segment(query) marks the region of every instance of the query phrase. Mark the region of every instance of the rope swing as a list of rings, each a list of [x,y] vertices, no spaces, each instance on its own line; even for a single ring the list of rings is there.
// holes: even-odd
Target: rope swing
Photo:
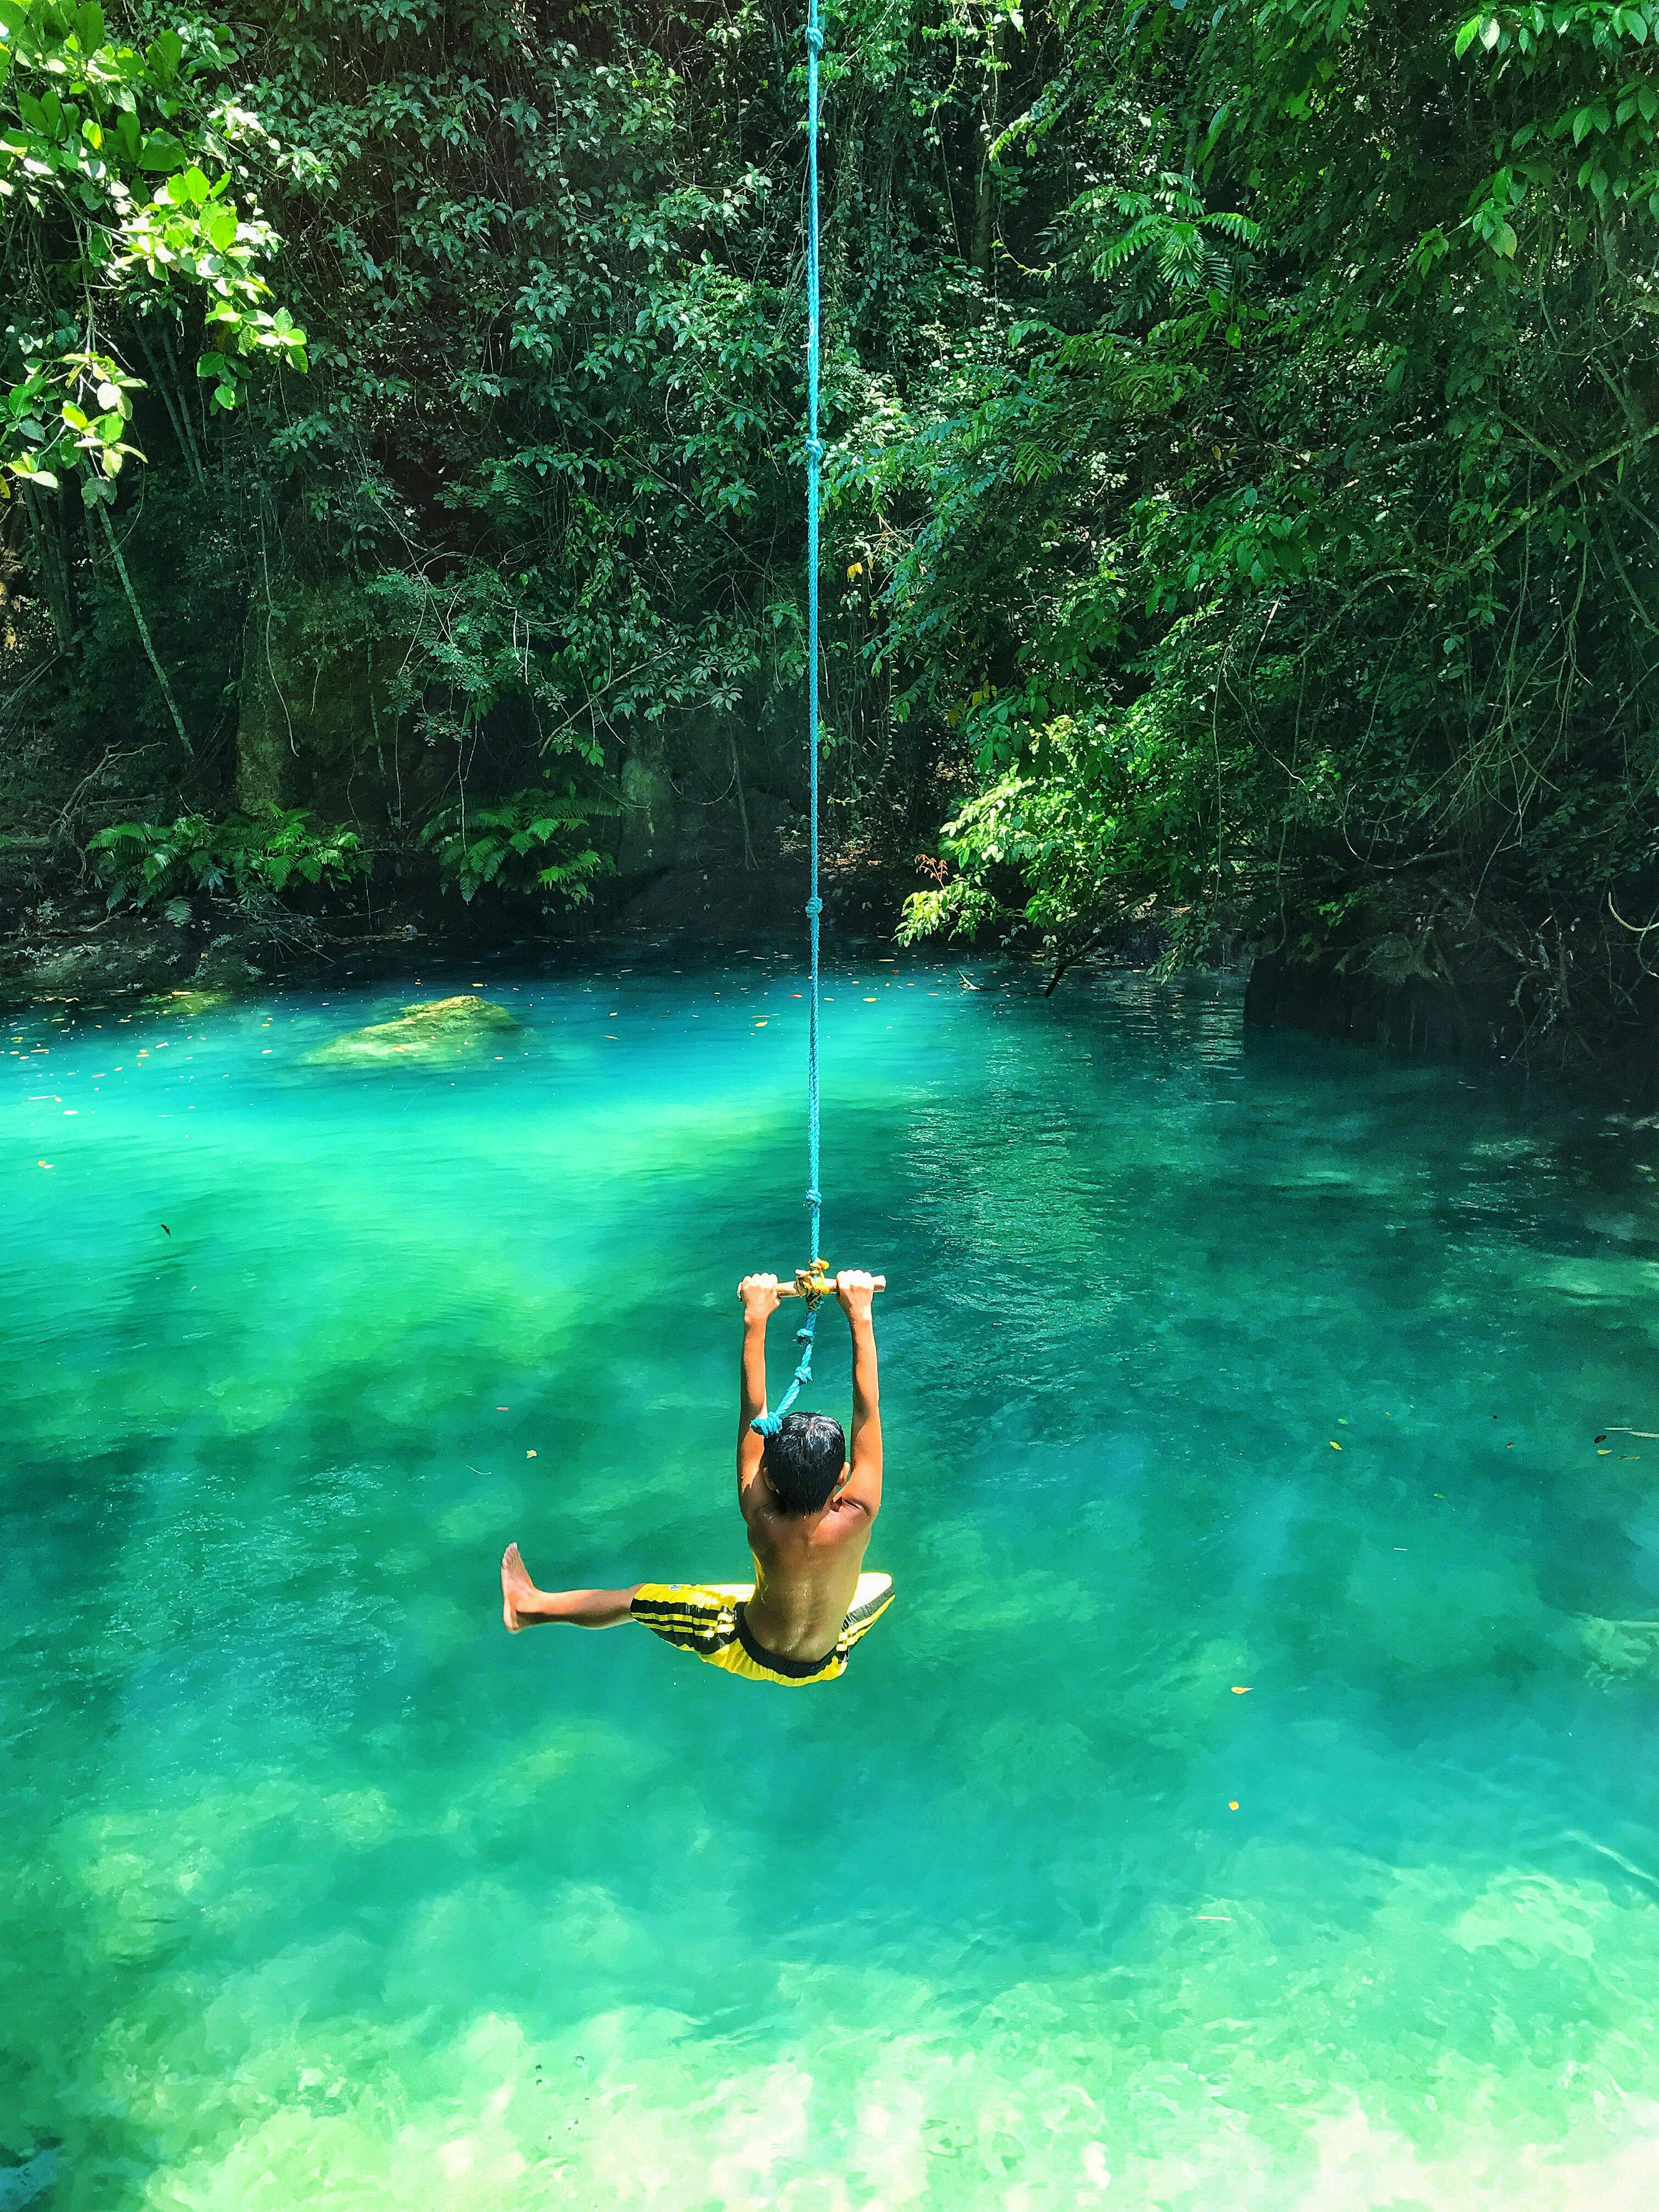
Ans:
[[[793,1288],[784,1296],[805,1297],[805,1319],[793,1334],[802,1358],[775,1409],[753,1421],[761,1436],[775,1436],[779,1424],[811,1378],[811,1340],[818,1327],[818,1306],[834,1288],[826,1260],[818,1259],[823,1194],[818,1188],[818,928],[823,921],[823,899],[818,894],[818,487],[823,471],[823,438],[818,438],[818,57],[823,52],[823,27],[818,21],[818,0],[807,0],[807,787],[811,820],[811,884],[807,893],[807,1248],[812,1264],[796,1271]]]
[[[819,712],[819,511],[823,445],[819,435],[820,315],[819,180],[819,64],[823,44],[817,0],[809,0],[806,30],[808,168],[806,201],[807,418],[805,443],[807,516],[806,572],[808,629],[808,737],[810,805],[810,893],[805,909],[809,923],[810,974],[807,1090],[808,1182],[805,1198],[810,1218],[810,1267],[797,1271],[793,1285],[783,1287],[783,1295],[799,1295],[805,1301],[804,1323],[795,1334],[803,1349],[791,1382],[777,1407],[753,1419],[752,1429],[764,1435],[775,1434],[811,1376],[818,1304],[835,1287],[820,1251],[821,1233],[819,1050],[821,899],[819,877],[820,720]]]

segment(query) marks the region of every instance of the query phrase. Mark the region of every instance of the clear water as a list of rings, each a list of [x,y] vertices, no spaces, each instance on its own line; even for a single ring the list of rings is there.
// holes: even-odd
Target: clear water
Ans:
[[[19,2159],[58,2145],[50,2212],[514,2212],[544,2206],[846,2212],[903,2207],[1194,2212],[1634,2212],[1659,2189],[1658,1444],[1601,1432],[1659,1427],[1659,1139],[1303,1040],[1244,1046],[1231,991],[1080,979],[1045,1003],[1027,980],[906,962],[838,974],[826,1037],[830,1257],[881,1266],[890,1503],[872,1553],[902,1595],[840,1686],[787,1694],[706,1670],[639,1632],[501,1633],[495,1563],[513,1534],[546,1583],[738,1575],[744,1557],[730,1492],[738,1272],[799,1259],[801,1002],[781,963],[744,957],[719,972],[489,978],[527,1028],[469,1069],[318,1069],[305,1053],[419,991],[292,994],[188,1021],[98,1012],[11,1023],[0,1065],[3,1861],[0,1863],[0,2144]]]

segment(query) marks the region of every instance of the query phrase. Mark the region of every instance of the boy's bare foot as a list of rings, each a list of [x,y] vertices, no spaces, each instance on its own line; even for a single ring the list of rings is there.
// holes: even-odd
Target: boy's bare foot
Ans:
[[[508,1545],[502,1557],[501,1568],[504,1623],[508,1632],[518,1633],[522,1626],[517,1610],[517,1603],[532,1594],[535,1587],[527,1572],[516,1542]]]

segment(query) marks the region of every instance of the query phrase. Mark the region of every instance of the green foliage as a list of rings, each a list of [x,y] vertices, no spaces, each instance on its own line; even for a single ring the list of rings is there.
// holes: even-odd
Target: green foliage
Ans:
[[[1021,763],[1002,770],[942,832],[937,881],[906,901],[898,935],[906,944],[933,933],[968,934],[1015,915],[1036,927],[1062,958],[1073,958],[1102,933],[1183,892],[1190,896],[1196,869],[1189,859],[1172,871],[1201,834],[1202,793],[1183,787],[1170,769],[1182,757],[1178,733],[1163,725],[1165,701],[1152,690],[1118,714],[1087,720],[1061,714],[1048,724]],[[1202,922],[1194,927],[1188,905],[1175,916],[1175,957],[1202,950]]]
[[[954,350],[845,489],[883,520],[886,629],[878,647],[904,713],[930,724],[972,783],[940,846],[939,883],[909,905],[909,932],[1022,921],[1062,957],[1151,902],[1178,909],[1188,944],[1231,924],[1262,944],[1356,957],[1443,933],[1451,915],[1555,944],[1583,922],[1605,933],[1608,898],[1645,918],[1659,892],[1659,490],[1651,455],[1658,429],[1659,7],[1591,5],[1504,9],[1457,23],[1381,8],[1272,0],[1249,13],[1094,7],[1026,125],[1054,140],[1063,85],[1076,154],[1099,178],[1057,218],[1047,301]]]
[[[314,827],[304,811],[273,811],[262,816],[231,815],[217,819],[196,812],[167,823],[133,822],[118,823],[94,836],[88,847],[112,904],[144,905],[194,892],[240,900],[261,891],[281,896],[302,884],[337,890],[368,873],[372,857],[355,830],[337,827]]]
[[[64,734],[99,727],[136,751],[172,726],[173,758],[132,777],[138,791],[186,776],[187,746],[214,765],[178,793],[179,809],[223,804],[232,781],[228,725],[289,605],[349,598],[360,629],[349,650],[374,669],[372,723],[351,772],[359,799],[408,837],[463,791],[468,818],[567,756],[604,787],[644,732],[730,756],[734,728],[790,722],[802,670],[800,415],[803,328],[797,229],[802,90],[796,27],[735,5],[697,19],[651,0],[603,0],[575,18],[526,17],[501,0],[450,11],[366,0],[250,0],[210,24],[141,0],[127,61],[141,155],[179,153],[171,168],[112,172],[109,249],[95,278],[100,374],[128,411],[88,386],[46,391],[60,346],[42,344],[27,415],[42,434],[21,458],[48,477],[79,451],[59,428],[64,398],[87,419],[94,496],[119,444],[148,455],[145,501],[117,546],[82,534],[34,484],[27,492],[28,611],[47,670],[33,697]],[[990,167],[958,251],[960,179],[940,149],[984,137],[1020,27],[1018,9],[959,5],[942,16],[905,0],[836,33],[830,144],[827,429],[850,453],[893,410],[890,381],[936,360],[941,332],[978,314],[992,255]],[[863,660],[875,607],[867,589],[830,611],[833,805],[842,832],[909,849],[931,800],[926,761],[891,738],[886,676]],[[306,333],[307,378],[235,379],[236,408],[203,402],[246,356],[197,319],[206,252],[276,251],[258,205],[285,238],[280,289]],[[75,218],[43,238],[47,303],[66,301],[84,276]],[[122,679],[142,608],[179,705]],[[268,299],[257,341],[298,368],[298,334]],[[341,784],[309,784],[301,736],[290,787],[326,811]],[[333,669],[299,688],[328,699]]]
[[[0,0],[0,202],[6,209],[5,268],[18,284],[1,355],[0,467],[38,491],[55,492],[65,471],[78,477],[88,505],[110,501],[125,461],[144,457],[126,436],[139,380],[122,363],[112,330],[137,318],[202,316],[204,336],[197,373],[211,381],[216,406],[234,407],[247,358],[264,353],[303,369],[305,337],[285,308],[270,308],[270,289],[260,270],[277,241],[257,215],[241,215],[228,196],[234,149],[249,120],[211,98],[210,86],[233,57],[228,46],[200,24],[166,28],[143,47],[111,38],[96,0]],[[221,168],[211,180],[201,163]]]
[[[614,803],[544,786],[525,788],[489,804],[447,807],[425,827],[422,841],[435,856],[446,887],[453,887],[468,903],[485,887],[541,897],[544,903],[580,904],[591,897],[593,880],[609,870],[611,861],[588,841],[592,822],[618,811]]]
[[[687,19],[678,9],[621,3],[586,9],[579,21],[538,21],[494,0],[464,10],[389,9],[385,0],[249,0],[221,30],[179,29],[224,159],[198,149],[171,185],[197,173],[256,194],[289,243],[281,266],[285,298],[308,333],[305,384],[278,376],[242,393],[235,411],[204,408],[189,348],[144,289],[180,240],[134,264],[121,295],[136,352],[131,419],[117,427],[167,477],[167,516],[151,489],[122,544],[135,594],[199,745],[279,622],[311,595],[349,598],[361,625],[350,649],[377,669],[372,754],[355,772],[400,830],[465,792],[468,819],[549,763],[583,762],[589,785],[603,784],[644,732],[689,744],[695,728],[723,760],[735,726],[781,724],[802,672],[800,440],[803,328],[795,211],[801,139],[798,40],[744,7]],[[939,247],[954,223],[940,140],[977,127],[993,82],[994,40],[1018,34],[971,9],[949,20],[885,15],[835,66],[836,133],[844,134],[832,202],[825,209],[833,263],[826,393],[830,427],[855,447],[890,397],[858,364],[929,362],[940,322],[973,313],[983,278]],[[50,616],[63,721],[156,720],[147,689],[112,697],[104,640],[113,556],[29,501],[33,604]],[[872,607],[851,594],[830,623],[838,732],[832,784],[843,829],[881,819],[902,850],[927,799],[924,769],[889,742],[885,678],[863,665]]]
[[[1259,945],[1416,957],[1457,912],[1534,941],[1608,907],[1643,921],[1659,906],[1659,0],[1415,10],[1373,0],[1263,0],[1249,9],[1077,0],[1038,19],[999,0],[844,0],[829,29],[825,147],[826,676],[831,842],[908,857],[949,822],[906,930],[1023,926],[1064,958],[1149,906],[1180,914],[1183,944],[1236,926]],[[240,661],[300,602],[349,608],[313,694],[357,683],[362,727],[317,779],[430,854],[462,896],[580,896],[600,865],[590,830],[643,732],[732,758],[733,728],[792,719],[802,672],[799,46],[791,24],[731,0],[699,13],[634,0],[532,21],[500,0],[447,10],[387,0],[247,0],[225,27],[150,18],[120,47],[93,20],[1,0],[47,55],[15,66],[5,112],[50,155],[26,191],[49,302],[92,291],[103,337],[40,311],[19,455],[104,483],[132,446],[152,456],[125,567],[210,760],[178,810],[223,803]],[[112,621],[109,554],[27,489],[29,566],[17,621],[50,609],[38,699],[89,728],[125,714],[131,624]],[[281,283],[310,342],[252,285],[275,248],[257,204],[287,238]],[[208,299],[239,301],[240,335],[221,343]],[[261,356],[307,378],[231,374]]]
[[[725,89],[721,46],[678,21],[611,6],[532,37],[505,0],[456,14],[387,12],[380,0],[264,0],[240,97],[277,142],[271,185],[315,346],[310,390],[273,425],[268,457],[273,495],[293,519],[289,557],[370,577],[387,635],[402,639],[403,702],[420,733],[465,759],[481,722],[514,699],[528,702],[540,745],[597,760],[635,727],[682,714],[764,703],[775,683],[767,611],[775,592],[763,544],[799,505],[790,449],[797,438],[799,311],[786,252],[757,255],[751,242],[771,225],[780,118],[776,84],[763,93],[751,64]],[[690,39],[684,82],[660,49]]]

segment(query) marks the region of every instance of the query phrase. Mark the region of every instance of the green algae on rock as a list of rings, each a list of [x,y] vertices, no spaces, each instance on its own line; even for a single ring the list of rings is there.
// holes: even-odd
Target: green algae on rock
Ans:
[[[228,988],[179,988],[148,994],[142,1002],[143,1011],[148,1013],[171,1015],[188,1018],[215,1011],[232,1003],[235,994]]]
[[[490,1039],[522,1026],[508,1009],[485,1000],[462,994],[441,1000],[410,1004],[393,1018],[346,1033],[305,1055],[307,1065],[367,1066],[405,1060],[445,1064],[478,1054]]]

